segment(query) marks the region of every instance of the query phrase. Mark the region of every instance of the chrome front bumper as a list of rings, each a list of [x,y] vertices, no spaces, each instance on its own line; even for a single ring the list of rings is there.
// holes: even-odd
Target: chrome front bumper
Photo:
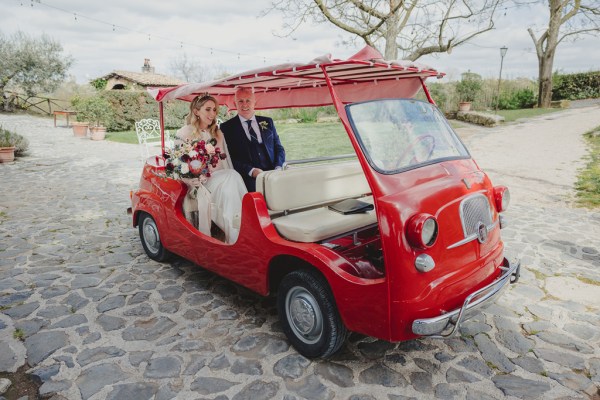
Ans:
[[[469,295],[463,303],[462,307],[433,318],[415,320],[412,325],[412,331],[414,334],[436,338],[445,338],[453,335],[458,331],[460,324],[471,317],[479,310],[487,307],[495,302],[505,288],[510,284],[517,282],[520,275],[520,262],[512,263],[505,258],[502,267],[500,267],[503,271],[500,277],[487,286]]]

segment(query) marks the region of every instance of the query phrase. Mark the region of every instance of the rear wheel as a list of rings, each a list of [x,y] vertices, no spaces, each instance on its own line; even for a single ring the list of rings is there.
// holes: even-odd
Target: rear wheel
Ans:
[[[278,290],[277,305],[279,317],[283,325],[283,329],[289,340],[299,353],[309,358],[322,357],[327,357],[339,350],[347,336],[347,330],[340,317],[327,281],[320,275],[311,271],[299,270],[286,275],[283,279]]]
[[[150,215],[146,213],[141,213],[139,219],[138,226],[140,238],[144,249],[147,255],[152,259],[156,261],[163,262],[170,258],[171,254],[162,244],[156,223]]]

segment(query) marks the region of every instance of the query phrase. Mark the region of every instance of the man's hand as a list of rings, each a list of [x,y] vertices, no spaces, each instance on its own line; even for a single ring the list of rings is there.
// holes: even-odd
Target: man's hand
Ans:
[[[252,177],[255,178],[262,172],[263,172],[263,170],[259,168],[254,168],[252,172]]]

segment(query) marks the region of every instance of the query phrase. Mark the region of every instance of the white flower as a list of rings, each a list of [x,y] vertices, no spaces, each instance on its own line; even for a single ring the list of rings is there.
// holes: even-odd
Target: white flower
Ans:
[[[187,164],[188,163],[183,163],[180,170],[182,174],[186,174],[189,173],[189,168]]]
[[[192,158],[194,158],[198,156],[198,152],[194,150],[193,150],[189,152],[189,156]]]
[[[216,153],[215,152],[215,149],[213,145],[209,143],[208,142],[205,146],[207,153],[212,154]]]

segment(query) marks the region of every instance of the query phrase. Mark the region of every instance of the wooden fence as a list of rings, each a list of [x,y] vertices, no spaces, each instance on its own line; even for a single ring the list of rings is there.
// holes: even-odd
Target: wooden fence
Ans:
[[[70,103],[65,100],[58,99],[42,96],[27,96],[18,92],[5,91],[6,100],[5,101],[4,107],[10,109],[18,108],[19,109],[40,113],[46,115],[52,115],[54,110],[65,110],[69,109]]]

